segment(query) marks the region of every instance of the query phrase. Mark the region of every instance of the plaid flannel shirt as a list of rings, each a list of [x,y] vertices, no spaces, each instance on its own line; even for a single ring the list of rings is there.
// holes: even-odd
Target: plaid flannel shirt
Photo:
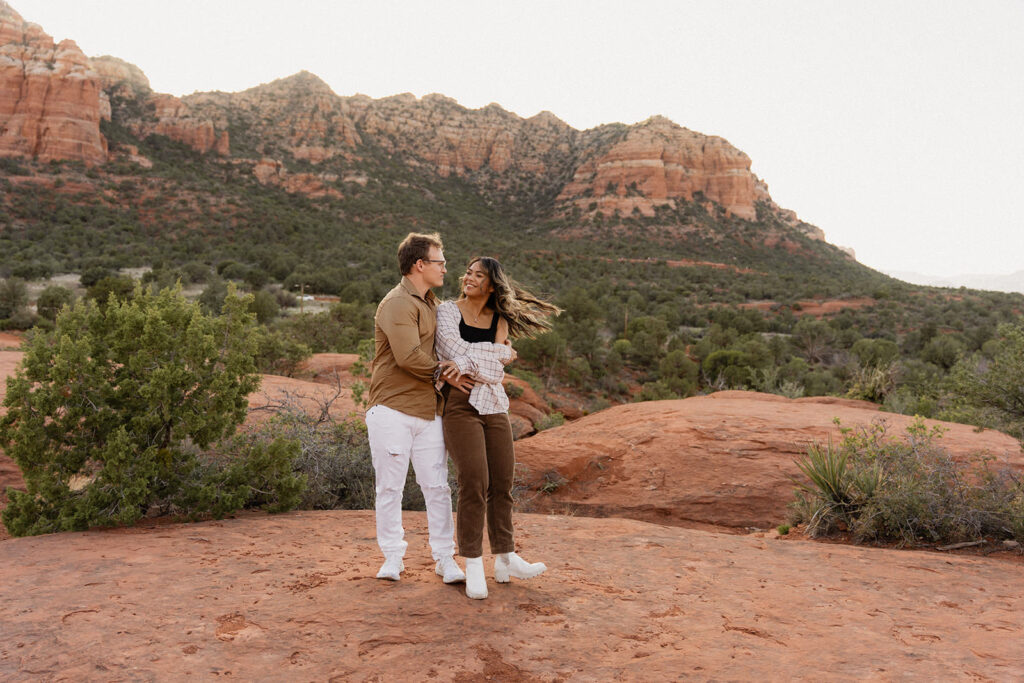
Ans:
[[[509,401],[502,384],[504,377],[504,364],[511,361],[511,348],[507,345],[488,342],[469,343],[462,339],[459,329],[461,314],[455,302],[447,301],[437,307],[437,325],[435,343],[435,349],[440,361],[453,360],[460,372],[476,380],[468,402],[482,415],[497,414],[507,412]],[[439,379],[437,385],[439,389],[445,383]]]

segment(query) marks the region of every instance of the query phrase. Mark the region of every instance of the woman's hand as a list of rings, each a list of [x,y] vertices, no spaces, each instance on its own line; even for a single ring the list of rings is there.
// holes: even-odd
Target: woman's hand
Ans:
[[[511,344],[511,340],[505,339],[502,343],[507,346],[508,346],[511,351],[511,358],[508,362],[510,363],[516,361],[518,357],[517,351],[513,348]]]

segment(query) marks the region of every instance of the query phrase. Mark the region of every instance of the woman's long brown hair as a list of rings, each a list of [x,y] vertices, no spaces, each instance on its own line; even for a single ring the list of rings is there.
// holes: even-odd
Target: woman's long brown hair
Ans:
[[[471,259],[466,268],[478,262],[487,275],[494,290],[489,297],[487,305],[507,320],[510,338],[533,337],[552,328],[549,318],[561,312],[560,308],[539,298],[523,288],[508,277],[500,263],[496,259],[484,256]],[[460,292],[463,292],[464,274],[460,279]],[[465,298],[464,293],[460,293],[460,298]]]

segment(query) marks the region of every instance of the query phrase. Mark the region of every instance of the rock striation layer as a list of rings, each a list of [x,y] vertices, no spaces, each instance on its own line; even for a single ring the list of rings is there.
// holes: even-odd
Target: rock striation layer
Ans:
[[[26,22],[7,2],[0,0],[0,156],[22,156],[42,161],[75,160],[92,164],[105,162],[107,155],[107,143],[99,128],[101,112],[99,75],[92,69],[89,61],[73,41],[64,40],[57,44],[36,24]]]

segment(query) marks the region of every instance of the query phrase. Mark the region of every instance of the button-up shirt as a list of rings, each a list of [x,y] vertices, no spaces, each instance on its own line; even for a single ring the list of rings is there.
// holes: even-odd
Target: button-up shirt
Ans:
[[[382,405],[415,417],[431,420],[442,411],[443,400],[434,385],[437,363],[434,347],[437,299],[429,289],[424,296],[420,296],[408,278],[403,277],[400,283],[385,296],[378,306],[375,316],[375,350],[368,399],[368,406]]]

